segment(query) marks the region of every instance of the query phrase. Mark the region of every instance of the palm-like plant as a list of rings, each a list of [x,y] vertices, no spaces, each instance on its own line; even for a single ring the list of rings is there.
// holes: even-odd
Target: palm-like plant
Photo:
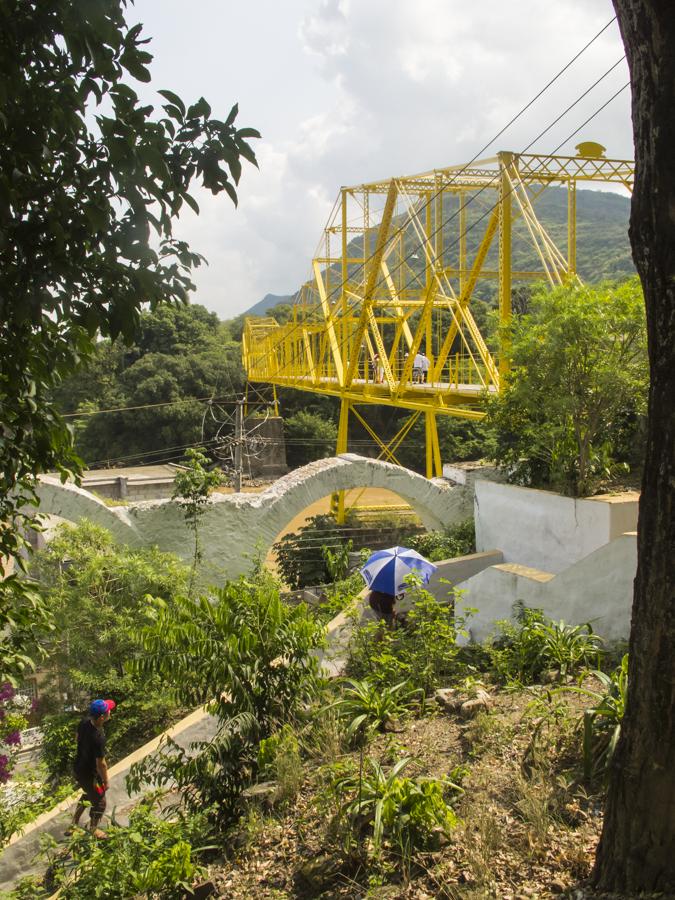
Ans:
[[[589,782],[600,773],[605,778],[619,738],[625,709],[628,684],[628,654],[626,654],[617,668],[611,675],[598,671],[593,674],[601,683],[604,690],[596,691],[581,688],[577,689],[596,700],[595,705],[585,710],[583,721],[583,746],[584,776]]]
[[[590,623],[579,625],[569,625],[562,620],[558,622],[552,621],[535,621],[529,627],[532,635],[541,641],[541,655],[548,663],[555,666],[563,678],[583,665],[589,665],[593,657],[602,652],[601,645],[603,640],[592,629]]]
[[[414,779],[400,775],[411,762],[411,758],[403,758],[387,772],[376,759],[368,758],[366,768],[338,779],[332,787],[338,799],[343,798],[338,810],[338,821],[346,824],[345,837],[345,850],[351,850],[354,839],[372,831],[373,849],[379,851],[385,839],[391,840],[402,856],[404,865],[408,865],[413,852],[429,848],[438,833],[447,833],[458,823],[455,814],[442,795],[446,789],[462,790],[457,785],[437,779]]]
[[[383,732],[387,725],[407,714],[411,709],[420,693],[419,689],[413,689],[406,680],[391,687],[376,686],[367,680],[346,680],[342,697],[332,705],[342,717],[350,721],[345,732],[349,740],[354,741],[365,738],[369,732]]]

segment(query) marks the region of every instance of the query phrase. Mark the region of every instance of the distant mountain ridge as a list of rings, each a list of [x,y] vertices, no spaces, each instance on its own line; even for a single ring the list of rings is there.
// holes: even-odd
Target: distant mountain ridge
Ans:
[[[290,302],[294,295],[277,295],[269,293],[242,314],[246,316],[264,316],[267,311],[273,307],[280,304]]]

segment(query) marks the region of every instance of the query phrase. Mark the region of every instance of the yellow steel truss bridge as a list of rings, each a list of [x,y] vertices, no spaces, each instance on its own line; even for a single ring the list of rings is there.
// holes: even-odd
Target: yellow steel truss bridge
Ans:
[[[543,279],[554,287],[577,277],[576,191],[578,183],[601,182],[633,187],[633,162],[606,158],[600,144],[584,143],[575,157],[500,152],[496,157],[416,175],[341,188],[312,267],[312,277],[299,291],[290,322],[280,325],[272,318],[247,318],[243,338],[243,358],[248,380],[335,396],[341,400],[337,453],[346,452],[349,415],[355,416],[381,448],[380,457],[396,462],[396,450],[420,415],[426,418],[426,477],[443,474],[435,417],[443,414],[474,419],[484,416],[485,396],[497,391],[508,364],[507,356],[499,360],[482,335],[474,311],[480,297],[496,306],[502,324],[511,317],[513,291],[519,284]],[[356,407],[372,404],[408,409],[411,414],[395,437],[385,445]],[[537,201],[550,186],[558,186],[556,222],[546,231],[536,215]]]

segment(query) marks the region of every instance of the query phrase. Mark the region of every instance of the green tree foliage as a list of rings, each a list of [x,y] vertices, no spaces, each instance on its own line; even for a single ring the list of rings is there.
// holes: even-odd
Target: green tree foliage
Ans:
[[[144,652],[138,659],[136,669],[141,674],[158,676],[170,684],[177,702],[190,706],[206,704],[219,721],[219,730],[212,741],[198,743],[191,758],[177,746],[167,741],[162,754],[135,767],[130,783],[137,786],[148,780],[163,784],[175,780],[183,789],[185,802],[197,809],[208,809],[211,817],[228,822],[237,811],[240,795],[256,773],[259,743],[287,723],[292,724],[302,716],[307,703],[315,696],[319,684],[317,660],[313,652],[323,642],[323,629],[302,605],[292,608],[281,601],[277,584],[265,573],[252,580],[242,578],[216,591],[213,597],[204,596],[196,600],[181,597],[173,605],[158,603],[155,622],[141,632]]]
[[[237,105],[222,120],[214,117],[204,97],[188,107],[174,93],[162,90],[162,111],[140,103],[130,81],[150,82],[150,59],[141,24],[127,25],[125,0],[101,0],[95,3],[73,4],[71,0],[0,0],[0,376],[0,419],[4,425],[0,453],[0,555],[16,558],[23,543],[17,527],[34,498],[34,478],[39,472],[57,467],[63,474],[78,466],[68,428],[55,412],[51,397],[53,388],[92,354],[97,335],[135,337],[141,305],[184,301],[193,286],[189,273],[202,259],[172,235],[172,220],[185,205],[198,210],[189,188],[197,182],[217,194],[223,191],[235,202],[242,158],[256,164],[248,139],[260,136],[253,129],[236,129]],[[3,637],[1,668],[14,675],[30,663],[21,652],[23,624],[36,617],[26,607],[37,602],[24,581],[14,578],[2,582],[0,598],[0,633],[13,632],[14,647]]]
[[[635,444],[639,442],[639,425],[645,409],[648,382],[644,304],[638,279],[632,279],[618,286],[606,285],[595,288],[568,286],[551,291],[542,289],[533,295],[529,314],[514,317],[511,327],[502,335],[513,361],[500,396],[489,405],[489,420],[494,430],[496,460],[515,482],[534,485],[549,485],[576,495],[590,494],[599,481],[611,475],[614,464],[635,457]]]
[[[288,464],[292,468],[300,467],[314,460],[334,456],[338,429],[334,422],[317,413],[299,409],[284,419],[284,431]]]
[[[192,447],[186,452],[187,464],[185,469],[176,474],[172,499],[176,500],[182,509],[186,523],[194,535],[194,545],[193,562],[188,593],[192,594],[198,567],[202,558],[199,531],[201,521],[205,513],[209,495],[212,490],[223,483],[224,478],[221,472],[217,470],[208,471],[207,467],[209,460],[201,450]]]
[[[148,598],[159,595],[170,607],[176,594],[186,589],[189,571],[177,558],[152,548],[137,550],[115,544],[109,532],[84,520],[77,527],[66,525],[60,527],[47,549],[36,554],[31,570],[44,593],[53,628],[41,636],[40,645],[45,660],[44,709],[55,713],[47,728],[52,752],[47,754],[48,767],[53,778],[69,770],[74,750],[74,732],[78,715],[58,712],[68,706],[83,710],[94,696],[111,697],[121,704],[108,726],[112,757],[120,756],[161,730],[176,712],[158,679],[139,678],[124,669],[140,650],[135,631],[148,621],[149,612],[155,609]]]
[[[219,424],[231,410],[229,403],[235,395],[243,390],[244,381],[240,345],[232,341],[229,328],[201,305],[165,306],[141,313],[138,337],[133,345],[126,348],[120,340],[99,342],[88,367],[87,378],[73,376],[65,381],[56,394],[60,410],[66,414],[80,413],[73,418],[76,430],[75,445],[78,452],[90,465],[117,461],[133,465],[180,458],[187,446],[210,441],[215,435]],[[213,417],[203,401],[205,397],[214,399]],[[116,412],[97,412],[100,410],[120,410]]]

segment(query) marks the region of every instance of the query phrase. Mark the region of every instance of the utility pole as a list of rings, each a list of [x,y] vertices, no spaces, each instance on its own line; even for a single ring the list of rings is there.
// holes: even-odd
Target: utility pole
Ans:
[[[242,483],[242,464],[243,442],[243,414],[244,400],[238,400],[236,408],[235,429],[235,445],[234,468],[234,492],[240,492]]]

